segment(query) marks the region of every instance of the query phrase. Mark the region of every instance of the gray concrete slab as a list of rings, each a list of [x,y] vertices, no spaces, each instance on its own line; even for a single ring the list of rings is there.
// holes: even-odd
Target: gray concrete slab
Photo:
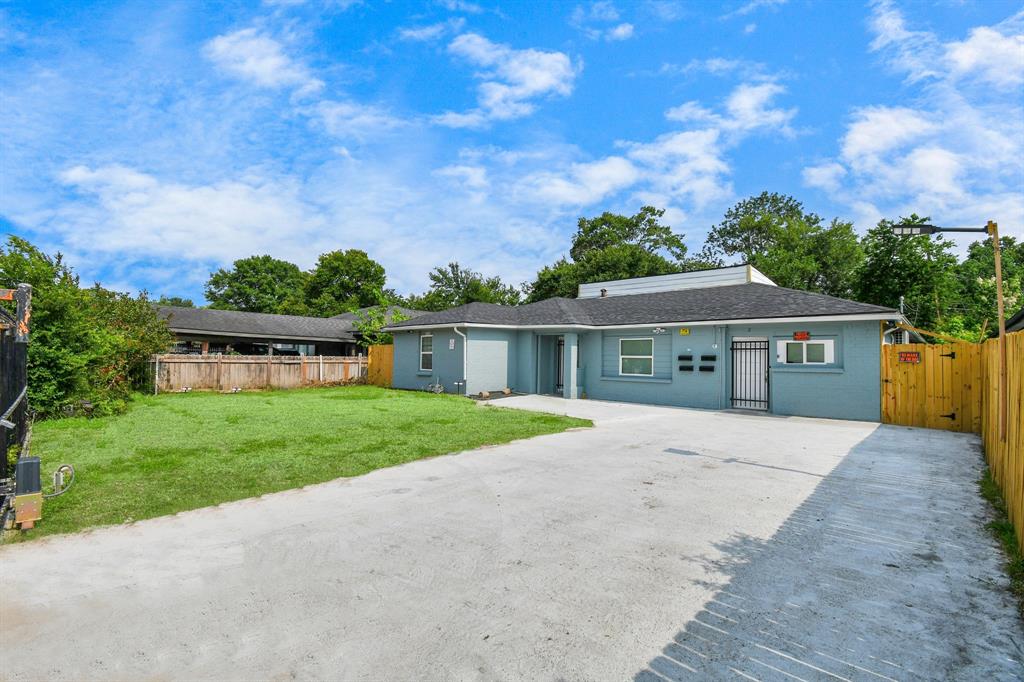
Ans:
[[[967,435],[845,422],[528,397],[500,400],[502,406],[566,412],[595,419],[597,427],[412,463],[349,479],[123,526],[0,548],[0,675],[6,679],[608,679],[1019,679],[1024,635],[1002,573],[997,547],[982,529],[987,515],[974,486],[981,469],[977,438]]]

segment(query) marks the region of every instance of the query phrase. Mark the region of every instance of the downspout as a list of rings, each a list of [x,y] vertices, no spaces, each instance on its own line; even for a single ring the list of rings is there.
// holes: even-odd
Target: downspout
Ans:
[[[463,393],[468,396],[468,379],[467,375],[468,371],[468,339],[467,335],[459,331],[458,327],[453,327],[454,332],[463,338]]]

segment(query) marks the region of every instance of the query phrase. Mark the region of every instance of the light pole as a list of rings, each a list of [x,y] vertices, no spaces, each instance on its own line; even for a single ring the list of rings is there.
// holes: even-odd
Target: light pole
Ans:
[[[976,228],[960,227],[941,227],[925,224],[893,225],[894,234],[901,236],[927,235],[946,232],[988,233],[993,243],[997,298],[999,373],[999,424],[1000,440],[1006,440],[1008,417],[1007,384],[1007,354],[1001,264],[1001,252],[997,224],[990,220],[985,227]]]

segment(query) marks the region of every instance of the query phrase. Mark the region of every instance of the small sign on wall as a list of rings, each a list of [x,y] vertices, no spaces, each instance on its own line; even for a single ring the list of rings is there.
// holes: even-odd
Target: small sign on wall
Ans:
[[[798,341],[805,341],[810,340],[811,336],[809,331],[794,331],[793,334],[793,340]]]
[[[914,351],[900,351],[898,354],[898,361],[901,363],[920,364],[921,360],[921,356],[920,352]]]
[[[680,328],[679,331],[679,335],[682,336],[686,336],[690,335],[690,329],[688,328]]]
[[[455,348],[455,339],[450,337],[449,342],[449,350],[454,350]]]

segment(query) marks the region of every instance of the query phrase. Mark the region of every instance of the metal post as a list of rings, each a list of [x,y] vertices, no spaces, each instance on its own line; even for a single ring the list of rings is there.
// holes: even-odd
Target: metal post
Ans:
[[[1001,261],[1001,250],[997,224],[990,220],[987,224],[987,229],[993,242],[994,259],[997,294],[997,306],[999,337],[999,402],[1000,440],[1005,442],[1007,435],[1008,412],[1007,377],[1007,351]]]

